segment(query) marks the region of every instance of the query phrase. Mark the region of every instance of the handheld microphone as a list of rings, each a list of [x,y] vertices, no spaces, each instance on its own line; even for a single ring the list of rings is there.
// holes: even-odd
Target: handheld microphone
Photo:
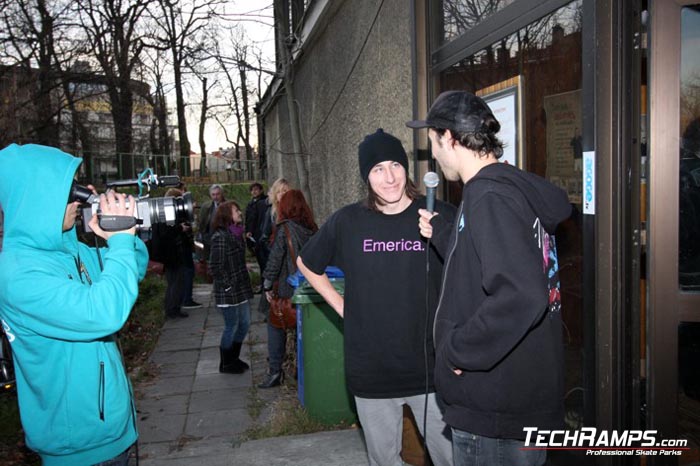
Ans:
[[[436,189],[439,184],[440,179],[437,173],[430,171],[432,172],[428,172],[424,175],[423,182],[426,188],[426,210],[431,213],[435,212],[434,211],[435,198],[436,194]]]

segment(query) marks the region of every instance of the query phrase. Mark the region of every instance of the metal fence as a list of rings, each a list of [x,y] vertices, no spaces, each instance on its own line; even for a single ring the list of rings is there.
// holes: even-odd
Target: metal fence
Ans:
[[[257,181],[265,179],[266,171],[258,159],[248,160],[227,160],[215,157],[206,157],[207,168],[205,173],[200,172],[200,156],[183,157],[133,153],[131,154],[95,155],[82,154],[84,162],[80,169],[79,178],[82,183],[103,186],[110,181],[125,179],[133,179],[146,168],[150,168],[158,175],[178,175],[184,183],[206,184]]]

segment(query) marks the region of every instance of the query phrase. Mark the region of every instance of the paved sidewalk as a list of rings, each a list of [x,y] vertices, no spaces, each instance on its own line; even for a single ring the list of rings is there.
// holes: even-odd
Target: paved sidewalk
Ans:
[[[255,386],[266,370],[267,340],[266,325],[257,309],[259,294],[251,304],[251,326],[241,357],[251,365],[251,369],[240,375],[218,373],[219,341],[223,327],[223,319],[214,306],[210,285],[195,285],[194,299],[204,304],[203,308],[188,310],[189,318],[166,321],[151,360],[160,366],[160,373],[152,382],[136,387],[140,437],[139,444],[140,464],[144,466],[160,466],[199,465],[203,466],[238,465],[367,466],[366,452],[360,429],[353,429],[248,441],[242,441],[243,433],[252,426],[259,425],[269,418],[270,401],[277,397],[281,388],[258,390]],[[257,420],[251,417],[249,406],[255,395],[263,400],[264,407]]]

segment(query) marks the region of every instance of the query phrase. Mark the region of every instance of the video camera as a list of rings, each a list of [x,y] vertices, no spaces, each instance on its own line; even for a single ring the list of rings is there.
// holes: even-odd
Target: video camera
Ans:
[[[108,188],[131,186],[139,186],[139,191],[136,202],[136,217],[124,216],[102,215],[99,209],[99,197],[86,187],[73,183],[69,194],[68,203],[77,201],[83,203],[82,214],[82,224],[85,232],[91,232],[89,222],[93,215],[98,215],[99,227],[106,231],[120,231],[135,227],[140,237],[148,239],[152,226],[156,224],[174,225],[185,222],[192,222],[194,218],[194,212],[192,198],[189,192],[179,197],[170,197],[148,198],[151,187],[159,187],[178,186],[180,182],[179,176],[165,176],[159,177],[147,168],[137,179],[113,181],[106,184]],[[144,195],[144,187],[148,189]]]

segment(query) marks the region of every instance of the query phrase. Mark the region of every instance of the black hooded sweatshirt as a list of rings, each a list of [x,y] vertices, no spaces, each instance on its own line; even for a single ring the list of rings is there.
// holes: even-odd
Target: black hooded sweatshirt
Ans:
[[[434,340],[436,344],[435,382],[437,390],[446,403],[445,421],[454,428],[487,437],[517,439],[525,438],[524,427],[559,428],[563,425],[563,397],[564,393],[563,348],[556,252],[553,235],[557,225],[570,216],[571,206],[564,191],[538,176],[501,163],[494,163],[483,168],[464,185],[462,203],[452,226],[438,215],[432,221],[434,243],[446,258],[441,295],[434,323]],[[455,367],[462,371],[461,375],[454,374]]]

